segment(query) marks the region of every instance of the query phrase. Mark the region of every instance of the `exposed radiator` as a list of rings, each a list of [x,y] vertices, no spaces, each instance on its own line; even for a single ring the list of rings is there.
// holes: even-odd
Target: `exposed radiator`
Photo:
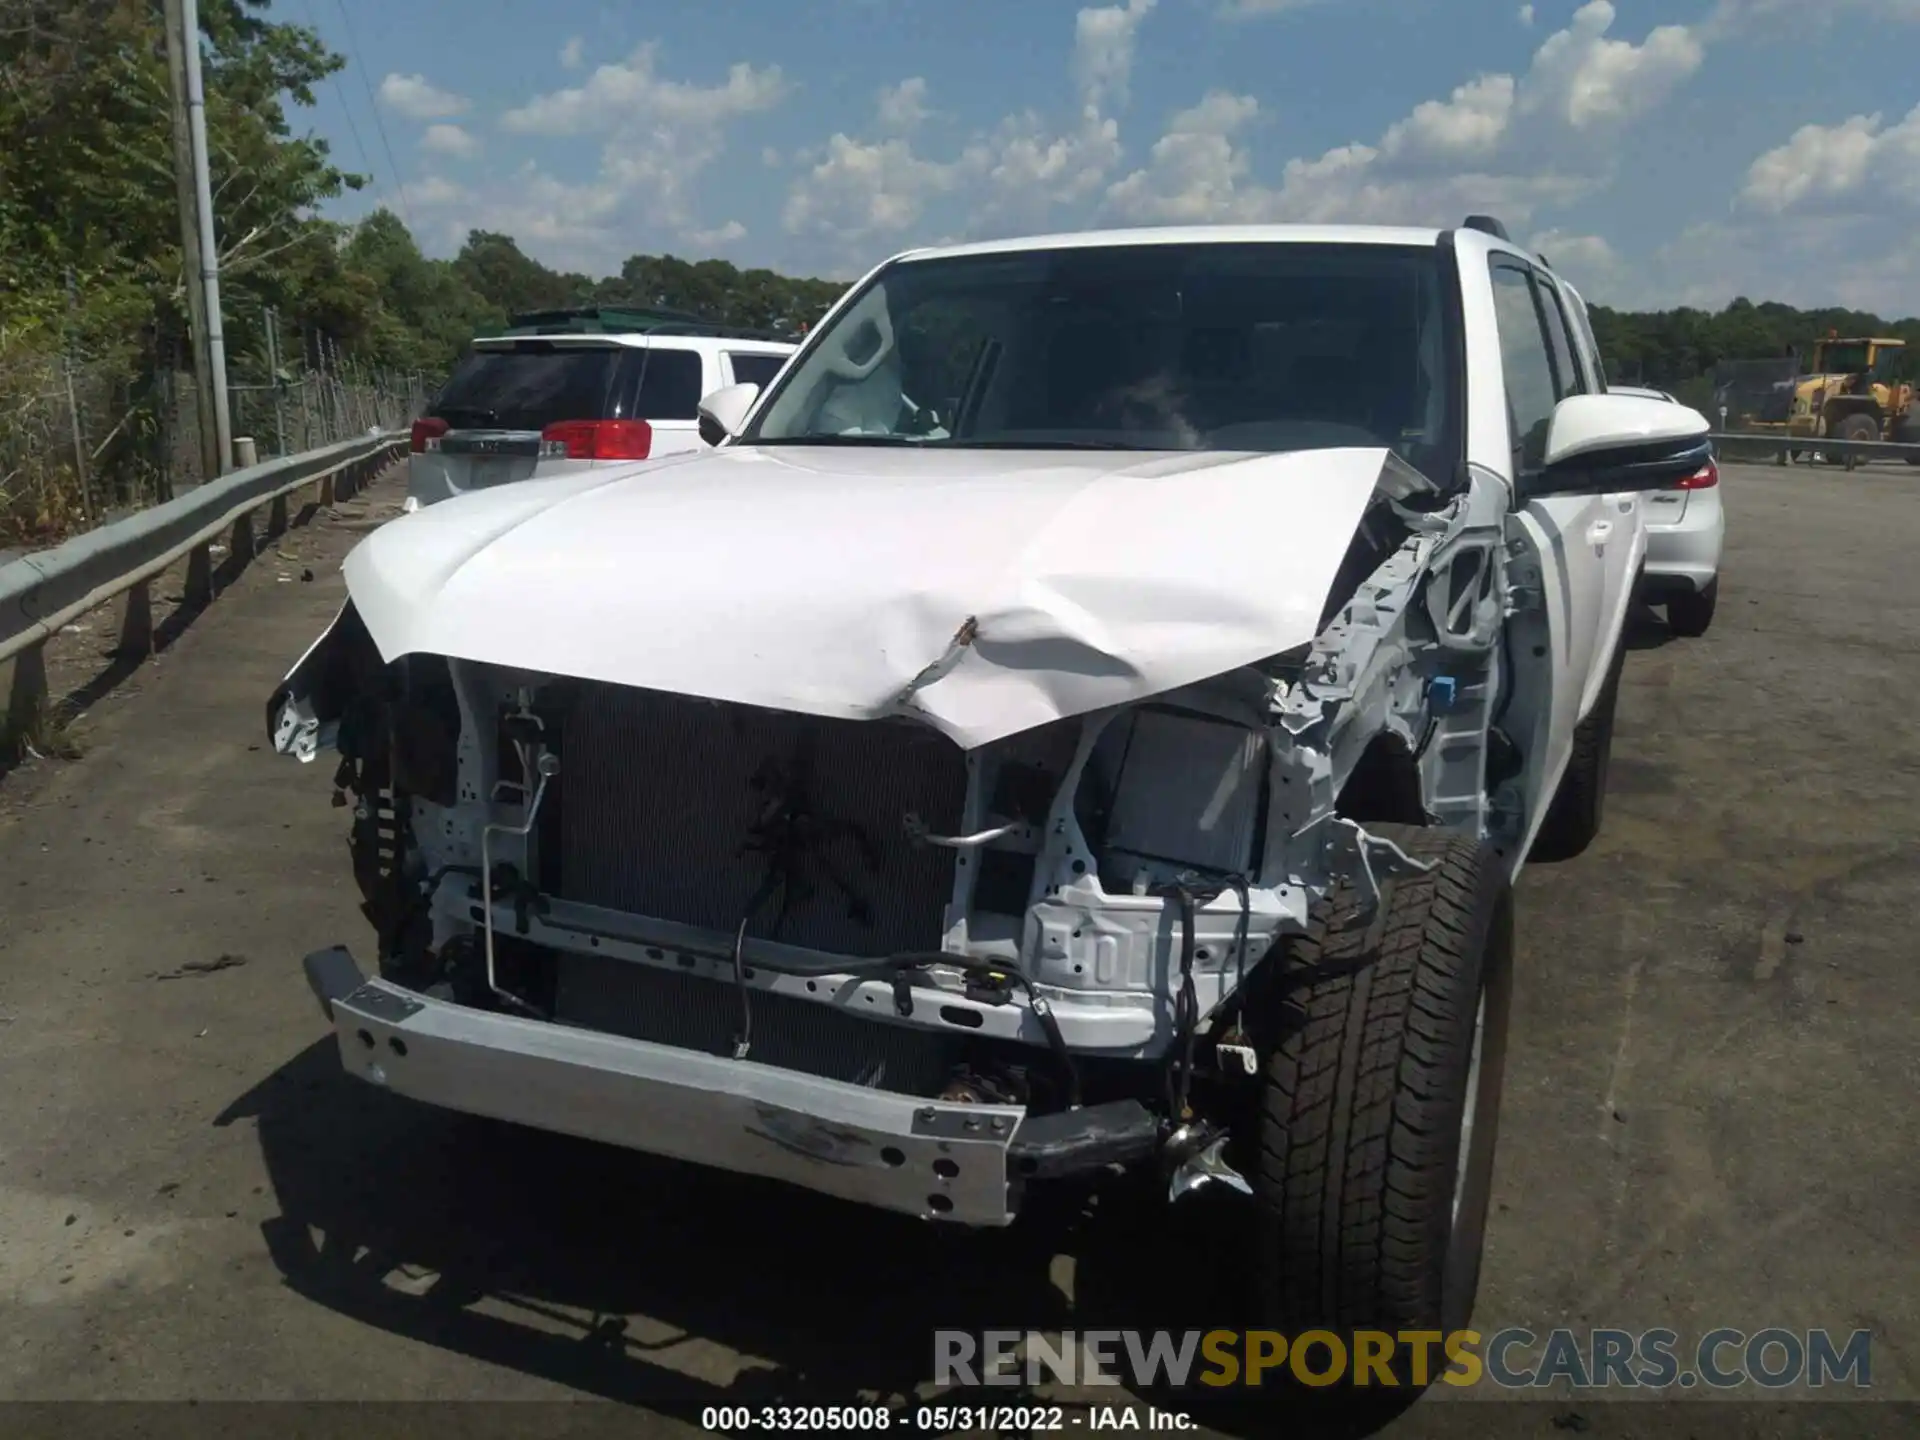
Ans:
[[[868,957],[938,949],[956,862],[955,852],[910,843],[903,821],[913,811],[937,833],[954,833],[962,818],[967,779],[963,753],[945,737],[910,722],[830,720],[593,683],[574,692],[559,725],[561,772],[540,836],[543,879],[561,898],[732,934],[768,874],[768,856],[750,849],[769,809],[787,806],[800,818],[778,828],[787,840],[788,904],[776,927],[777,897],[762,908],[748,933],[832,954]]]
[[[752,992],[752,1044],[749,1058],[755,1062],[893,1092],[929,1097],[939,1094],[960,1057],[960,1037],[851,1014],[825,1003],[758,990]],[[598,955],[559,954],[554,1018],[561,1023],[709,1054],[728,1054],[740,1027],[740,995],[732,984]]]

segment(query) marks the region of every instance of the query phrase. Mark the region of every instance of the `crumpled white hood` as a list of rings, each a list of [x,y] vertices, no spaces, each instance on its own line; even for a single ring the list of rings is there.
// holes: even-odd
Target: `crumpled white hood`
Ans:
[[[1384,449],[1341,449],[1272,456],[770,447],[738,448],[476,492],[398,519],[370,535],[345,562],[350,596],[385,660],[421,653],[826,716],[866,718],[914,710],[967,749],[1065,717],[1166,692],[1311,641],[1332,581],[1389,455]]]

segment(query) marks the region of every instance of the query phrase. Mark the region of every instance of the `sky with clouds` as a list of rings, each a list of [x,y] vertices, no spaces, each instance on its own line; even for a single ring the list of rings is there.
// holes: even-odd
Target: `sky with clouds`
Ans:
[[[634,252],[713,255],[793,273],[848,277],[912,245],[1101,225],[1229,221],[1337,221],[1454,225],[1469,212],[1497,213],[1596,300],[1621,306],[1718,305],[1735,296],[1869,308],[1895,318],[1920,312],[1920,0],[1113,0],[711,0],[674,6],[569,0],[279,0],[278,16],[316,27],[351,63],[295,121],[329,138],[343,163],[374,180],[331,212],[346,220],[386,203],[407,219],[429,253],[450,255],[472,227],[507,232],[548,265],[603,274]]]

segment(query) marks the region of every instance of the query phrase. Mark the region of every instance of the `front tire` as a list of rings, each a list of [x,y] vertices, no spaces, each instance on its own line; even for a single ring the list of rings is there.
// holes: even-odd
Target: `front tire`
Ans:
[[[1512,908],[1505,863],[1489,846],[1448,831],[1379,824],[1372,830],[1433,867],[1425,874],[1383,882],[1380,909],[1370,913],[1345,881],[1317,908],[1312,930],[1279,959],[1277,1002],[1266,1007],[1276,1032],[1267,1054],[1253,1181],[1256,1201],[1255,1298],[1263,1322],[1291,1335],[1323,1327],[1349,1339],[1353,1331],[1458,1330],[1470,1319],[1479,1280],[1506,1046],[1513,941]],[[1447,1368],[1435,1355],[1428,1382]]]
[[[1828,434],[1835,440],[1845,442],[1877,442],[1882,438],[1879,424],[1870,416],[1858,413],[1843,417],[1836,425],[1829,426]],[[1848,458],[1845,454],[1830,452],[1823,456],[1827,464],[1835,466],[1846,466]]]
[[[1669,628],[1674,634],[1686,638],[1698,638],[1704,635],[1710,627],[1717,607],[1717,576],[1699,591],[1686,591],[1675,595],[1667,604],[1667,616]]]

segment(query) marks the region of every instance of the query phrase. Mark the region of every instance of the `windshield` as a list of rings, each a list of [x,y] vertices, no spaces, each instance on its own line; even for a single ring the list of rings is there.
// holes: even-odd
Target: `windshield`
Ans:
[[[1436,248],[1255,242],[1086,247],[898,262],[882,271],[807,348],[744,436],[749,444],[879,444],[966,447],[1275,451],[1338,446],[1388,446],[1443,484],[1452,474],[1455,402],[1440,250]]]
[[[1829,344],[1824,347],[1820,367],[1823,373],[1855,374],[1868,370],[1868,348],[1864,343]]]

